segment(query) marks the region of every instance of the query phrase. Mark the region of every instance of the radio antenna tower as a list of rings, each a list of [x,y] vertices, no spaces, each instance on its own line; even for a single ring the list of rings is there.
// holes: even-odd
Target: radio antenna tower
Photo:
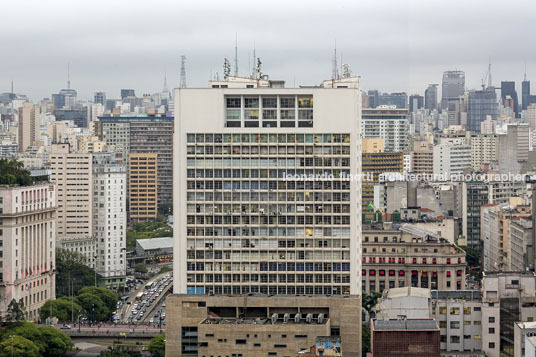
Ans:
[[[237,77],[238,77],[238,55],[237,38],[237,34],[235,34],[235,50],[234,67],[235,65],[234,72],[234,76]]]
[[[67,72],[68,76],[67,85],[67,89],[70,89],[70,63],[68,63],[68,74]]]
[[[186,79],[186,73],[185,66],[186,56],[182,54],[181,59],[180,78],[180,83],[179,87],[182,88],[187,88]]]
[[[333,58],[332,69],[332,80],[337,80],[338,78],[338,69],[337,58],[336,41],[335,43],[334,54]]]

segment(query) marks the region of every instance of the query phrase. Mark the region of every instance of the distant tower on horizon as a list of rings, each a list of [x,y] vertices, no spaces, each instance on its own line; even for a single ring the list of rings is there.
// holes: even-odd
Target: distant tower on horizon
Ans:
[[[522,85],[522,110],[526,110],[529,104],[530,90],[530,82],[527,78],[526,71],[526,64],[525,62],[524,80],[523,78]]]
[[[438,92],[437,90],[438,84],[429,84],[427,89],[425,91],[425,109],[427,109],[430,111],[437,109],[438,101]]]
[[[187,88],[186,79],[186,73],[185,66],[186,56],[182,55],[181,58],[180,78],[180,82],[179,87],[182,88]]]
[[[446,71],[443,73],[442,84],[442,92],[441,109],[448,109],[448,100],[457,100],[464,95],[465,89],[465,73],[462,71]]]

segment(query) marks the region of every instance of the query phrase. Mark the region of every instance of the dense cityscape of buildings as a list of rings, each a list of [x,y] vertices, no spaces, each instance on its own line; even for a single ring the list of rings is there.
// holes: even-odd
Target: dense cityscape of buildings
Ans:
[[[80,99],[68,80],[67,88],[37,102],[17,92],[0,94],[0,159],[19,160],[32,176],[47,179],[28,185],[0,184],[0,314],[5,314],[10,301],[23,299],[27,320],[39,321],[39,310],[47,300],[55,299],[55,248],[82,254],[85,264],[102,276],[101,286],[120,292],[132,270],[129,260],[143,261],[149,255],[173,260],[175,293],[168,298],[169,314],[166,341],[169,355],[297,355],[322,341],[333,341],[344,356],[361,356],[361,323],[370,327],[371,356],[405,355],[410,356],[528,356],[534,349],[536,306],[536,233],[533,229],[536,173],[536,96],[530,93],[530,81],[525,77],[518,97],[515,82],[503,81],[495,87],[489,72],[481,88],[467,89],[465,71],[444,71],[440,84],[430,84],[420,93],[365,91],[349,71],[314,86],[286,88],[284,81],[274,80],[256,70],[250,78],[227,74],[223,80],[211,80],[207,88],[163,90],[159,93],[137,97],[134,89],[122,89],[118,98],[98,90],[91,100]],[[137,244],[135,251],[127,252],[127,230],[137,223],[168,219],[173,203],[173,237]],[[376,307],[361,310],[362,302],[377,293],[380,298]]]

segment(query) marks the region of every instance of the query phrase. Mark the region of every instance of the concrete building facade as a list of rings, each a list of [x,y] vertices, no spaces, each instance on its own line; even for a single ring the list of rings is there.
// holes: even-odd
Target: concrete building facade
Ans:
[[[48,299],[55,299],[55,246],[56,224],[56,190],[53,184],[47,183],[41,183],[28,186],[0,186],[0,295],[3,299],[0,303],[0,316],[5,316],[9,303],[13,300],[18,301],[22,299],[24,306],[25,319],[35,322],[39,321],[39,310]]]

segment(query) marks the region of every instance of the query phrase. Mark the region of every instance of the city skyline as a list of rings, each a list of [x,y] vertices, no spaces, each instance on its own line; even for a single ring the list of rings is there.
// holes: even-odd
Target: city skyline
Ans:
[[[33,100],[44,98],[66,87],[68,63],[71,70],[71,87],[78,91],[79,98],[91,99],[95,91],[103,91],[116,98],[121,88],[134,88],[138,94],[160,92],[166,75],[169,89],[179,86],[180,55],[185,55],[188,87],[206,87],[210,76],[218,72],[221,79],[224,56],[234,64],[235,36],[238,40],[239,75],[246,76],[253,64],[253,48],[263,63],[263,71],[275,79],[285,79],[288,87],[303,85],[316,85],[331,76],[333,52],[336,43],[339,64],[348,62],[354,75],[361,75],[363,89],[378,89],[385,92],[423,93],[429,83],[441,83],[442,72],[449,70],[463,70],[466,74],[466,89],[479,89],[491,56],[494,85],[500,87],[500,80],[516,81],[519,92],[526,65],[528,80],[536,70],[536,50],[528,46],[520,48],[514,40],[528,28],[531,11],[517,11],[518,7],[504,7],[498,2],[476,1],[462,8],[453,3],[439,7],[420,1],[393,2],[387,5],[394,11],[384,12],[385,6],[370,2],[355,4],[343,1],[323,5],[300,2],[290,4],[272,3],[268,6],[237,1],[223,4],[207,2],[205,7],[188,4],[177,5],[167,2],[155,2],[130,8],[121,3],[96,3],[82,2],[76,10],[64,7],[57,11],[62,3],[53,1],[46,4],[35,3],[23,9],[13,9],[13,15],[0,25],[0,38],[7,48],[20,48],[13,55],[4,57],[4,72],[0,73],[0,92],[8,92],[13,79],[15,92],[26,94]],[[456,26],[452,26],[451,18],[456,18]],[[320,22],[325,26],[310,26]],[[33,46],[19,46],[30,42]],[[477,35],[479,42],[471,41]]]

